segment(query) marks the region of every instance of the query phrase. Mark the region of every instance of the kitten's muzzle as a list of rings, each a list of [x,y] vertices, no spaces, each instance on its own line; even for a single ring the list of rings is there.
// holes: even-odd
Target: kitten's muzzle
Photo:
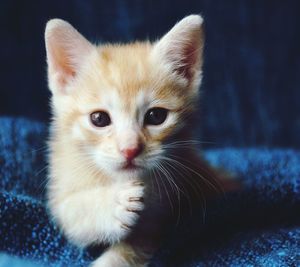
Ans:
[[[125,158],[128,163],[131,163],[133,160],[134,159],[141,154],[144,148],[145,147],[141,144],[136,145],[138,146],[123,149],[122,148],[121,153]]]

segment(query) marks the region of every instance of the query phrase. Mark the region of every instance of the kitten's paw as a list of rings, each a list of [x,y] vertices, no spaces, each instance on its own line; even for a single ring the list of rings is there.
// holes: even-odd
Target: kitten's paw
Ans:
[[[144,208],[144,184],[139,181],[131,181],[125,185],[122,189],[117,196],[117,206],[115,216],[120,227],[122,228],[125,235],[129,232],[136,223],[139,218],[139,214]]]
[[[92,263],[89,267],[144,267],[148,266],[147,261],[143,254],[138,254],[136,250],[129,246],[123,243],[120,243],[108,248],[97,260]]]

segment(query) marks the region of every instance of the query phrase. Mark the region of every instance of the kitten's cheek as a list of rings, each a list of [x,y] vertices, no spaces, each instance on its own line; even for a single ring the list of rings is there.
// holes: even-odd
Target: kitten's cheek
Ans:
[[[110,170],[111,168],[111,164],[110,164],[103,159],[103,157],[95,155],[94,160],[98,169],[103,170]]]
[[[72,131],[71,132],[73,140],[85,141],[83,140],[85,140],[85,137],[80,126],[80,125],[75,123],[72,128]]]
[[[120,169],[120,167],[116,161],[113,161],[106,159],[103,156],[95,154],[94,158],[93,159],[95,163],[96,167],[99,171],[103,171],[107,173],[108,174],[112,174],[114,173]]]

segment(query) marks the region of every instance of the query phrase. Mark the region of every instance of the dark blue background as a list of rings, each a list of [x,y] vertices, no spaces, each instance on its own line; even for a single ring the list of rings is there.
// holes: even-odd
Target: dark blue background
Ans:
[[[0,115],[7,115],[28,117],[45,121],[49,120],[49,94],[46,84],[46,66],[43,34],[46,21],[51,18],[57,17],[67,20],[92,41],[108,42],[139,40],[147,38],[153,40],[167,31],[177,21],[186,15],[193,13],[200,13],[205,17],[206,40],[203,91],[201,102],[201,115],[199,119],[202,135],[202,140],[215,142],[217,146],[243,146],[300,147],[300,0],[239,0],[151,1],[141,0],[127,1],[119,0],[101,1],[97,0],[73,1],[40,1],[2,0],[0,4],[0,71],[1,75],[0,86]]]

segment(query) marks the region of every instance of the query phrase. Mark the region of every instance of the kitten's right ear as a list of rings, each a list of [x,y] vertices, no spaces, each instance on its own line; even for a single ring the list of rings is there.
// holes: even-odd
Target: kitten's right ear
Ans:
[[[87,40],[74,28],[66,21],[59,19],[52,19],[47,23],[45,33],[45,38],[47,58],[48,68],[48,77],[49,87],[53,94],[60,93],[66,93],[67,91],[66,87],[78,74],[84,58],[91,53],[94,47],[91,43]]]
[[[203,18],[199,15],[189,15],[180,21],[166,34],[154,45],[153,54],[154,58],[158,59],[158,62],[162,62],[171,72],[189,84],[193,85],[192,87],[197,90],[198,89],[201,77],[201,70],[203,59],[202,54],[204,43]]]

